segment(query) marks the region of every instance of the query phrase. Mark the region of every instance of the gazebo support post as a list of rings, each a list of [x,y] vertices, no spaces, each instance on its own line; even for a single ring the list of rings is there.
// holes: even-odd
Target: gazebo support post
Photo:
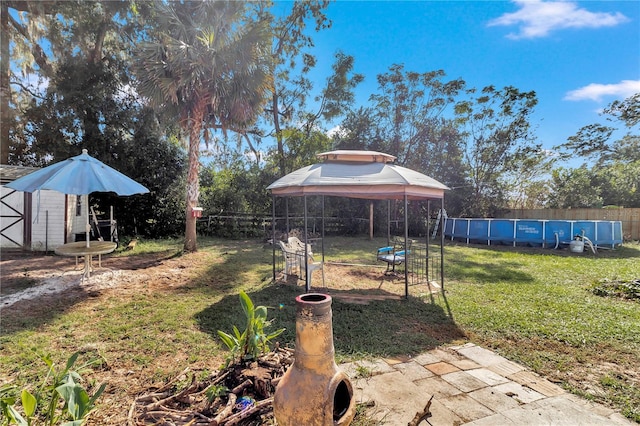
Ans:
[[[304,238],[304,245],[305,249],[303,263],[304,261],[305,279],[305,292],[308,293],[310,292],[310,279],[309,270],[307,262],[308,256],[308,238],[307,233],[308,235],[307,228],[308,224],[307,213],[307,197],[308,196],[304,195]],[[302,264],[300,268],[302,270]]]
[[[285,211],[286,229],[286,233],[287,239],[289,236],[290,229],[289,218],[289,204],[288,202],[289,198],[287,197],[285,197]]]
[[[408,249],[408,198],[406,194],[404,196],[404,239],[405,261],[405,269],[404,273],[405,277],[405,299],[408,299],[409,292],[408,283],[408,269],[410,253]]]
[[[430,246],[430,240],[429,236],[430,232],[430,218],[431,204],[431,200],[427,200],[426,224],[425,241],[426,239],[426,260],[425,258],[426,263],[425,268],[428,288],[430,289],[430,275],[429,262],[430,250],[429,244]]]
[[[389,246],[391,241],[391,227],[390,223],[391,219],[391,200],[387,200],[387,246]]]
[[[374,233],[374,206],[373,201],[370,201],[369,206],[369,239],[373,241]]]
[[[324,245],[325,233],[325,197],[326,196],[322,195],[322,220],[321,224],[322,228],[321,234],[322,238],[321,240],[322,258],[322,265],[324,269],[325,255],[324,251],[325,247]],[[323,284],[324,286],[324,281]]]
[[[272,226],[271,224],[272,232],[272,276],[274,283],[276,279],[276,266],[275,262],[276,256],[276,236],[275,232],[276,228],[275,224],[276,218],[276,199],[275,195],[272,195]]]
[[[444,292],[444,228],[445,224],[444,211],[444,193],[441,199],[441,210],[442,214],[440,216],[441,223],[440,224],[441,237],[440,240],[440,259],[441,291]]]

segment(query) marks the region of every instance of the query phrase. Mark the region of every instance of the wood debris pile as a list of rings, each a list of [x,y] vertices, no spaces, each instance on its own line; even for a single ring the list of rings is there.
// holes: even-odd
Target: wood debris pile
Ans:
[[[190,384],[183,386],[177,386],[180,376],[184,377],[188,370],[162,387],[138,396],[134,401],[129,411],[128,426],[154,425],[163,426],[187,426],[256,425],[268,423],[273,417],[273,395],[278,382],[286,370],[293,362],[293,349],[276,348],[272,351],[251,362],[240,362],[234,363],[203,381],[196,381],[194,376]]]

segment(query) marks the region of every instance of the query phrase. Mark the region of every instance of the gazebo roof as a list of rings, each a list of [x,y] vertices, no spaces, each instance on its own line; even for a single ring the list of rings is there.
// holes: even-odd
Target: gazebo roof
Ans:
[[[442,199],[447,186],[428,176],[410,169],[391,164],[396,158],[390,155],[373,151],[339,150],[318,154],[318,157],[324,159],[324,162],[301,168],[279,179],[267,187],[273,195],[282,196],[324,195],[371,199],[403,199],[405,195],[410,199]]]

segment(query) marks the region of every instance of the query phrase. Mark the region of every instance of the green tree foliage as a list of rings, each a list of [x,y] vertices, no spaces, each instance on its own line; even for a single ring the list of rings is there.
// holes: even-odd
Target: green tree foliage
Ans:
[[[601,195],[601,187],[594,185],[595,177],[592,171],[585,166],[579,168],[573,169],[558,168],[552,172],[552,182],[553,190],[549,205],[551,208],[597,208],[602,207],[603,203]]]
[[[397,163],[429,175],[448,185],[462,188],[466,187],[466,176],[462,154],[462,136],[455,123],[445,117],[448,109],[454,105],[456,97],[465,86],[463,79],[444,81],[445,73],[441,70],[423,73],[406,71],[402,65],[393,65],[388,72],[378,76],[378,91],[370,96],[370,106],[350,111],[340,125],[340,129],[333,137],[336,148],[343,149],[365,149],[389,153],[397,157]],[[451,195],[447,202],[454,211],[460,209],[463,198],[458,191]],[[386,217],[386,206],[376,205],[377,217]],[[361,213],[359,217],[365,217],[369,215]]]
[[[0,18],[1,24],[0,47],[0,120],[2,124],[0,132],[0,164],[9,164],[10,154],[13,148],[12,137],[20,124],[19,117],[20,106],[28,99],[23,93],[31,91],[20,82],[20,76],[14,75],[15,70],[22,71],[22,76],[33,71],[34,64],[44,76],[50,71],[49,62],[39,42],[43,32],[41,28],[47,28],[46,22],[52,19],[52,12],[55,1],[28,2],[22,1],[1,1],[0,6]],[[28,21],[23,20],[28,15]]]
[[[305,31],[309,23],[314,24],[315,32],[328,28],[331,24],[324,12],[330,2],[326,0],[313,0],[309,1],[292,1],[290,12],[284,16],[276,17],[268,10],[262,11],[271,24],[272,47],[270,53],[273,65],[272,72],[273,84],[270,95],[269,104],[265,109],[263,126],[266,130],[251,132],[255,143],[251,144],[253,152],[257,153],[256,146],[264,136],[273,136],[276,143],[276,151],[278,167],[281,175],[286,174],[285,157],[285,140],[282,132],[291,122],[294,117],[294,112],[300,109],[305,104],[307,95],[313,86],[307,75],[316,63],[316,58],[308,51],[313,45],[313,40]],[[247,135],[247,140],[251,140]]]
[[[373,117],[377,124],[377,133],[382,151],[397,157],[398,164],[411,167],[413,162],[418,163],[428,161],[423,158],[432,154],[437,142],[429,138],[433,134],[432,127],[446,123],[438,120],[449,106],[453,105],[456,96],[465,86],[465,82],[461,79],[452,80],[447,82],[443,81],[445,74],[442,70],[420,73],[412,71],[405,71],[404,65],[391,65],[389,72],[377,76],[379,92],[371,95]]]
[[[469,182],[472,188],[471,197],[467,199],[465,215],[490,217],[495,215],[501,207],[505,205],[508,195],[505,183],[501,178],[514,171],[516,166],[532,156],[542,156],[540,146],[534,143],[534,137],[530,121],[530,117],[537,102],[535,91],[523,92],[512,86],[497,90],[494,86],[487,86],[478,93],[475,89],[469,89],[467,93],[469,99],[458,102],[455,108],[457,120],[464,130],[464,160],[469,176]]]
[[[601,195],[603,200],[603,205],[630,207],[640,207],[640,159],[632,162],[616,162],[597,171],[597,175],[600,185],[603,190]]]
[[[367,149],[385,152],[396,156],[398,164],[414,169],[438,179],[454,190],[448,194],[447,209],[451,214],[474,215],[494,215],[507,205],[508,197],[519,192],[521,199],[527,191],[525,182],[513,183],[513,176],[528,176],[537,178],[529,191],[536,200],[544,196],[533,193],[545,188],[540,184],[541,172],[550,166],[550,160],[535,142],[533,131],[529,120],[537,101],[535,92],[523,92],[512,86],[499,90],[492,86],[485,87],[478,94],[476,89],[465,89],[466,84],[461,78],[445,82],[443,70],[421,73],[406,71],[402,65],[393,65],[387,73],[378,76],[379,90],[370,97],[371,106],[350,112],[341,124],[341,129],[334,138],[337,147],[345,149]]]
[[[549,184],[549,173],[556,161],[556,157],[542,150],[528,153],[529,155],[519,157],[511,170],[503,175],[500,179],[508,196],[507,207],[514,209],[528,209],[543,208],[547,203],[550,189]]]
[[[632,162],[640,159],[640,134],[638,134],[638,125],[640,121],[640,92],[622,101],[613,101],[602,113],[609,122],[622,124],[626,130],[622,138],[617,138],[622,129],[598,123],[588,125],[583,127],[574,135],[568,138],[567,142],[555,148],[560,151],[564,158],[579,157],[596,160],[599,165],[615,162]]]
[[[60,2],[47,1],[39,2],[6,2],[11,10],[17,12],[9,15],[10,24],[3,34],[11,39],[10,57],[13,65],[10,69],[21,74],[11,76],[10,106],[13,112],[9,127],[11,149],[7,152],[8,160],[15,164],[22,162],[25,156],[38,156],[39,152],[29,152],[30,145],[35,141],[29,137],[31,122],[24,118],[25,112],[34,106],[46,104],[50,108],[65,97],[68,104],[75,102],[68,116],[75,114],[85,133],[75,136],[85,142],[100,132],[100,111],[94,107],[106,108],[108,105],[95,105],[105,99],[95,99],[103,95],[102,90],[112,95],[111,87],[101,87],[105,82],[106,75],[125,85],[127,70],[124,60],[128,55],[129,41],[123,36],[129,32],[123,18],[127,13],[128,2],[95,1],[91,2],[76,1]],[[60,146],[69,143],[69,137],[52,137],[48,142]],[[87,94],[83,97],[82,84],[92,84]],[[81,77],[78,87],[70,88],[77,77]],[[46,86],[46,96],[41,88]],[[78,108],[86,102],[86,108]]]
[[[278,126],[279,131],[275,133],[276,139],[281,139],[281,143],[276,144],[279,148],[282,143],[282,149],[274,153],[278,159],[278,167],[282,175],[295,169],[288,168],[290,162],[288,159],[306,143],[310,145],[307,151],[317,145],[317,134],[324,124],[329,122],[348,110],[354,100],[353,90],[363,80],[363,76],[353,72],[354,57],[338,52],[335,56],[335,61],[332,66],[333,74],[328,77],[325,86],[321,89],[321,93],[314,100],[317,106],[312,112],[306,102],[306,94],[313,89],[313,84],[302,76],[288,92],[284,88],[280,94],[286,94],[295,100],[296,107],[289,105],[289,116],[280,119]]]
[[[285,159],[285,165],[288,170],[295,170],[312,164],[318,161],[316,154],[330,150],[332,145],[332,141],[325,133],[315,130],[310,130],[308,133],[299,129],[287,129],[282,133],[287,142],[287,155]]]
[[[128,175],[148,188],[151,192],[142,196],[124,197],[117,197],[111,194],[94,194],[95,198],[101,200],[100,206],[114,206],[121,233],[125,235],[137,235],[153,238],[181,235],[184,231],[184,190],[186,183],[186,153],[175,140],[169,137],[173,133],[171,128],[167,128],[159,123],[155,114],[148,109],[143,109],[137,116],[133,126],[131,140],[121,145],[117,157],[112,160],[115,168],[128,171]]]
[[[265,188],[277,179],[275,169],[258,167],[257,165],[244,161],[239,157],[221,167],[215,162],[211,162],[202,168],[200,181],[201,187],[201,204],[206,215],[218,216],[251,215],[257,216],[271,216],[271,196]],[[207,231],[214,235],[226,237],[238,237],[238,231],[235,227],[235,220],[222,220],[207,227]]]
[[[82,149],[87,149],[90,154],[109,164],[111,158],[117,156],[118,146],[130,140],[130,131],[134,124],[138,110],[133,97],[121,91],[126,82],[126,75],[121,71],[124,67],[120,61],[87,62],[83,57],[73,57],[58,65],[56,73],[52,77],[43,98],[25,110],[24,119],[28,124],[15,143],[15,161],[35,165],[43,165],[52,158],[60,160],[80,153]]]
[[[188,166],[185,217],[186,223],[184,247],[185,251],[197,251],[196,230],[196,221],[192,213],[199,201],[199,168],[200,142],[209,140],[207,129],[247,128],[256,118],[262,107],[266,91],[271,83],[268,50],[268,21],[257,19],[248,2],[154,2],[155,12],[150,39],[138,46],[136,69],[139,80],[138,89],[149,101],[151,105],[175,116],[177,122],[188,136]]]
[[[552,178],[552,191],[550,196],[549,207],[556,208],[599,208],[606,206],[640,207],[640,161],[624,163],[619,162],[601,167],[589,168],[585,165],[575,169],[558,169],[553,171]]]
[[[355,149],[359,150],[366,149],[382,152],[385,150],[385,142],[379,132],[373,108],[369,107],[359,107],[358,109],[348,111],[340,124],[339,129],[333,136],[334,146],[338,149]]]
[[[11,132],[11,164],[44,166],[78,154],[85,148],[92,155],[148,187],[152,193],[143,196],[117,197],[111,194],[93,194],[91,201],[99,213],[108,214],[108,207],[113,205],[121,233],[156,237],[175,234],[176,208],[184,209],[184,187],[177,187],[185,166],[183,154],[171,138],[172,127],[162,125],[142,107],[131,88],[130,67],[131,36],[138,29],[135,15],[129,12],[130,2],[92,1],[94,2],[10,2],[22,12],[12,24],[15,31],[11,39],[15,41],[11,62],[26,75],[38,74],[41,87],[31,86],[16,76],[14,107],[20,111]]]
[[[565,143],[557,147],[564,158],[582,157],[591,161],[593,165],[590,169],[585,165],[578,169],[570,171],[562,170],[552,178],[554,191],[549,204],[554,207],[598,207],[609,205],[629,207],[640,207],[640,135],[637,130],[640,120],[640,92],[622,101],[613,101],[603,112],[606,120],[613,123],[616,127],[595,123],[583,127]]]

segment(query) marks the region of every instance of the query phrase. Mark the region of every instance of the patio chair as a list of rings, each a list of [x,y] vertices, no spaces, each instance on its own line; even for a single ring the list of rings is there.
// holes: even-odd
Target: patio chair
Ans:
[[[395,267],[405,262],[407,254],[410,254],[410,250],[405,249],[404,239],[394,238],[392,246],[381,247],[377,249],[377,260],[387,264],[387,268],[384,274],[395,274]],[[408,245],[410,249],[411,240],[409,240]]]
[[[299,238],[295,237],[289,237],[288,240],[288,246],[297,251],[304,252],[305,248],[304,244]],[[309,255],[313,254],[311,245],[307,243],[307,249]]]
[[[322,273],[323,288],[325,285],[325,279],[323,266],[323,262],[319,262],[315,261],[311,252],[308,252],[306,263],[304,260],[304,244],[301,246],[303,247],[302,251],[298,250],[295,250],[295,247],[281,241],[278,241],[282,251],[285,262],[284,276],[286,280],[289,275],[294,275],[299,274],[300,279],[304,279],[306,273],[310,273],[310,285],[314,270],[320,270]]]
[[[325,277],[324,273],[323,262],[314,260],[313,255],[309,253],[307,258],[307,262],[301,262],[305,265],[304,272],[305,274],[310,273],[309,284],[311,286],[312,279],[314,270],[320,270],[322,274],[322,287],[326,287],[325,282]],[[304,255],[304,252],[301,253],[301,259]]]
[[[278,242],[280,246],[285,263],[284,274],[285,279],[287,279],[289,275],[295,275],[298,269],[299,263],[298,255],[296,251],[292,249],[289,245],[279,240]]]

